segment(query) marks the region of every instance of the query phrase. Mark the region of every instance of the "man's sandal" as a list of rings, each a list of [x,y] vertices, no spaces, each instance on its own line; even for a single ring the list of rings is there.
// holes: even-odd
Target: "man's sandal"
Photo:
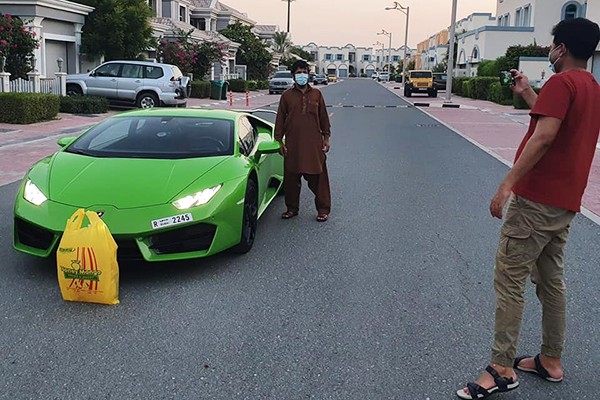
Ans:
[[[326,214],[319,214],[316,218],[317,221],[320,222],[326,222],[328,219],[328,215]]]
[[[514,364],[514,368],[524,372],[530,373],[534,374],[547,381],[554,383],[558,383],[563,381],[563,377],[559,378],[555,378],[551,377],[547,370],[542,366],[539,354],[534,357],[535,368],[526,368],[519,365],[523,360],[529,358],[533,357],[528,355],[526,356],[522,356],[515,359]]]
[[[281,216],[282,219],[290,219],[296,217],[298,214],[298,212],[289,211],[285,211]]]
[[[493,377],[496,386],[487,389],[482,387],[476,383],[472,382],[467,383],[468,394],[464,389],[457,390],[457,396],[460,398],[465,400],[480,399],[486,398],[496,392],[502,393],[503,392],[507,392],[517,388],[519,385],[519,380],[516,381],[512,378],[501,377],[495,369],[491,366],[487,366],[485,371]]]

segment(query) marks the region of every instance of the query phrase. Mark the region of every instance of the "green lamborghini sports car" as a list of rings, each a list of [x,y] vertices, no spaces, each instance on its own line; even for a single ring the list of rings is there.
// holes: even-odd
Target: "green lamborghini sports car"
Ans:
[[[280,190],[283,182],[283,159],[279,154],[279,143],[273,140],[273,124],[248,112],[190,109],[155,109],[120,113],[96,125],[78,137],[62,138],[58,143],[63,149],[35,164],[26,175],[18,192],[14,210],[14,248],[22,252],[42,257],[53,255],[70,216],[79,208],[96,211],[107,225],[119,247],[119,258],[142,258],[148,261],[162,261],[204,257],[232,248],[243,254],[251,249],[255,238],[258,219]]]

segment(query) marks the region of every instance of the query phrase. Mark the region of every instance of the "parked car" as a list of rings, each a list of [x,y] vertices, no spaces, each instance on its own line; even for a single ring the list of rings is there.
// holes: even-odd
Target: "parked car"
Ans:
[[[433,73],[434,87],[438,90],[446,90],[447,80],[447,74],[445,73]]]
[[[257,231],[257,221],[281,189],[284,175],[283,158],[279,154],[280,144],[273,139],[274,125],[249,113],[219,110],[164,109],[140,110],[116,115],[94,126],[78,137],[61,138],[58,143],[62,148],[52,156],[34,164],[25,178],[17,196],[14,209],[14,247],[19,251],[39,257],[54,257],[67,220],[79,207],[94,211],[101,215],[118,245],[118,256],[123,259],[144,259],[148,261],[167,261],[206,257],[232,248],[241,254],[251,250]]]
[[[390,78],[390,74],[386,72],[383,72],[379,73],[377,80],[380,82],[389,82]]]
[[[337,75],[333,74],[329,74],[327,78],[328,80],[328,82],[337,82],[338,79]]]
[[[324,76],[326,75],[317,74],[313,77],[312,81],[314,85],[317,85],[322,84],[327,85],[329,81],[328,82],[328,77]]]
[[[66,75],[67,94],[73,96],[80,96],[85,95],[106,97],[112,103],[118,103],[136,106],[140,108],[151,108],[159,106],[181,106],[185,107],[191,88],[190,78],[184,76],[178,67],[174,65],[140,61],[112,61],[99,65],[89,73]]]
[[[374,72],[371,76],[372,79],[377,80],[378,80],[379,76],[379,72]]]
[[[429,97],[437,97],[438,91],[434,86],[433,73],[429,70],[412,70],[408,72],[407,81],[404,87],[404,97],[411,97],[413,93],[427,93]]]
[[[269,81],[269,94],[283,93],[285,91],[290,88],[294,86],[294,82],[291,71],[278,71]]]

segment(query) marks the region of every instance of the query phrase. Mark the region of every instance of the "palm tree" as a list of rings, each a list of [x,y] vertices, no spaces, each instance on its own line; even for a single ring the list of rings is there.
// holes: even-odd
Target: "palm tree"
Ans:
[[[292,45],[291,41],[287,32],[276,32],[274,37],[273,48],[274,52],[281,55],[281,58],[284,59],[289,58]]]

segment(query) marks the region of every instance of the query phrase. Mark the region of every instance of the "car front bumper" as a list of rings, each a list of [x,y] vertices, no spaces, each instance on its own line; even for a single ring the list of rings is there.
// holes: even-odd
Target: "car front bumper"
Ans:
[[[246,180],[242,179],[226,183],[212,200],[206,205],[180,211],[170,204],[128,209],[120,209],[110,206],[91,206],[86,209],[102,213],[102,219],[108,227],[119,247],[118,256],[122,259],[143,259],[150,262],[179,260],[205,257],[222,251],[239,243],[241,236],[241,229]],[[79,207],[59,203],[49,200],[40,206],[34,206],[23,199],[23,187],[21,187],[15,204],[13,246],[17,251],[41,257],[48,257],[54,254],[59,243],[67,221]],[[192,221],[184,224],[170,226],[160,229],[152,229],[151,221],[188,213],[192,214]]]

